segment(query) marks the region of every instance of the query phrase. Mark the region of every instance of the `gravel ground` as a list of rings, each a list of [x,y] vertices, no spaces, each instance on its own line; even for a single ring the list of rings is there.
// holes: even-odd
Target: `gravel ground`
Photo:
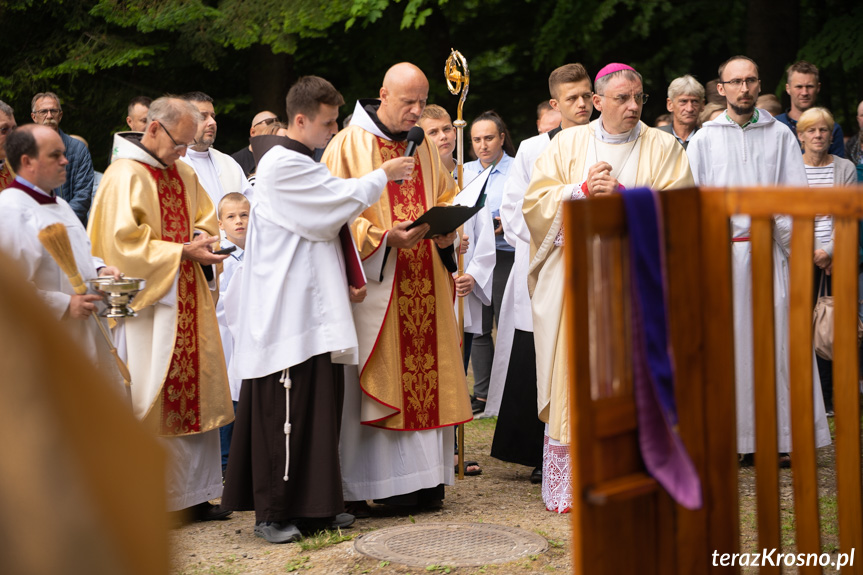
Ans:
[[[539,487],[528,482],[532,468],[502,462],[488,456],[496,418],[489,418],[466,424],[466,459],[480,461],[483,475],[457,480],[455,486],[447,487],[443,509],[411,515],[388,514],[389,507],[375,506],[371,518],[357,520],[353,527],[331,535],[330,542],[321,546],[319,539],[310,538],[298,543],[273,545],[253,535],[254,512],[236,512],[226,521],[190,524],[170,531],[174,574],[191,575],[279,574],[287,572],[333,574],[392,574],[455,573],[461,574],[570,573],[572,568],[570,553],[570,514],[561,515],[544,510]],[[485,523],[519,528],[544,536],[549,542],[549,549],[541,554],[510,563],[456,568],[443,565],[432,568],[419,568],[384,562],[359,554],[354,548],[353,538],[370,531],[414,523]]]
[[[170,532],[174,575],[282,574],[290,572],[332,574],[391,574],[452,573],[463,574],[572,573],[572,563],[570,553],[571,535],[570,516],[547,512],[542,504],[539,486],[529,483],[531,468],[501,462],[488,456],[496,418],[473,421],[466,426],[466,453],[468,459],[480,461],[483,475],[466,478],[447,488],[443,509],[411,515],[388,514],[385,507],[373,506],[373,517],[358,520],[352,528],[330,534],[329,541],[322,543],[320,538],[283,545],[272,545],[253,535],[253,512],[236,512],[227,521],[189,524]],[[353,539],[362,534],[388,527],[415,523],[486,523],[519,528],[542,535],[549,541],[549,549],[542,554],[510,563],[458,568],[442,565],[431,568],[409,567],[364,556],[354,549]],[[838,550],[836,491],[833,446],[818,450],[818,478],[821,509],[822,550],[835,555]],[[750,553],[759,551],[757,539],[754,468],[742,468],[739,477],[741,532],[741,551]],[[795,552],[792,477],[792,469],[780,471],[780,490],[782,521],[782,552]],[[743,567],[742,574],[756,574],[759,569]],[[798,569],[783,567],[783,573],[794,574]],[[834,568],[826,567],[824,573],[838,573]]]

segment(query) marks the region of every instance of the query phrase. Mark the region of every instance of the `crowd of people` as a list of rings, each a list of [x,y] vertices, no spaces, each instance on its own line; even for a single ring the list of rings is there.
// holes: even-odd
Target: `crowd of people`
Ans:
[[[39,232],[52,222],[66,225],[80,276],[142,277],[147,285],[131,302],[136,315],[117,322],[111,335],[131,375],[131,411],[168,451],[167,510],[189,520],[219,520],[238,510],[255,511],[254,533],[272,543],[295,541],[310,531],[347,526],[379,505],[439,508],[456,474],[454,427],[480,416],[498,416],[490,456],[530,468],[547,510],[563,513],[572,507],[567,349],[572,344],[563,323],[563,245],[567,242],[560,203],[651,187],[787,185],[818,187],[856,184],[863,175],[863,135],[847,139],[829,111],[816,105],[820,74],[813,64],[798,61],[788,69],[786,87],[792,106],[783,113],[777,98],[761,94],[758,65],[746,56],[734,56],[719,66],[717,79],[704,86],[688,74],[668,85],[666,123],[657,129],[641,121],[646,95],[641,74],[626,64],[610,63],[592,76],[580,63],[565,64],[549,74],[549,99],[537,107],[537,134],[516,146],[502,117],[489,109],[469,124],[469,144],[476,159],[464,165],[464,184],[484,173],[486,204],[457,231],[432,235],[428,224],[413,225],[430,207],[460,202],[453,152],[457,133],[446,109],[428,102],[429,82],[421,69],[403,61],[387,70],[377,97],[358,100],[344,129],[337,123],[344,98],[328,80],[302,76],[287,93],[285,116],[263,110],[252,118],[249,145],[231,155],[216,150],[217,106],[203,91],[157,98],[137,97],[128,104],[128,131],[115,134],[110,166],[97,176],[85,144],[61,131],[61,99],[50,91],[33,96],[30,123],[18,126],[12,108],[0,101],[0,209],[12,217],[0,230],[0,245],[97,368],[122,386],[122,379],[89,317],[100,309],[98,294],[77,294],[39,239]],[[736,215],[732,229],[738,451],[743,465],[751,463],[754,445],[749,218]],[[787,329],[790,219],[776,215],[774,241],[775,312],[779,329]],[[828,445],[832,398],[829,362],[819,359],[813,387],[817,446]],[[780,343],[777,358],[780,466],[790,466],[787,344]],[[829,291],[833,223],[826,215],[816,221],[814,263],[818,285]],[[426,135],[413,155],[406,155],[408,134],[417,125]],[[483,473],[477,461],[468,461],[466,475]],[[475,379],[469,395],[466,374],[471,365]],[[856,116],[863,134],[863,101]]]

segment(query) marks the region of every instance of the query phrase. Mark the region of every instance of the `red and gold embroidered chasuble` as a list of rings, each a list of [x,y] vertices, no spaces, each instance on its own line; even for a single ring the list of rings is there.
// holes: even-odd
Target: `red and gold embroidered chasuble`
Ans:
[[[470,415],[453,306],[453,279],[444,266],[433,240],[423,240],[412,249],[393,249],[386,257],[394,259],[392,284],[386,280],[384,290],[391,285],[386,314],[373,342],[360,335],[360,346],[373,345],[368,360],[361,367],[361,386],[367,397],[396,412],[374,420],[363,420],[366,424],[394,430],[417,430],[437,428],[469,420]],[[424,146],[418,155],[418,161],[412,177],[401,184],[389,182],[378,203],[364,212],[363,217],[381,229],[389,229],[401,222],[416,219],[440,201],[435,194],[442,189],[438,174],[431,167],[427,150]],[[406,143],[375,137],[373,144],[381,163],[404,154]],[[359,245],[367,246],[368,242],[359,241]]]
[[[197,289],[194,262],[183,259],[179,270],[177,288],[177,329],[173,353],[162,393],[162,411],[160,419],[160,435],[180,435],[200,432],[200,399],[198,377],[200,363],[198,339],[199,333],[197,317]],[[191,241],[192,237],[186,191],[174,165],[163,171],[147,166],[156,182],[162,225],[162,240],[180,244]]]
[[[215,311],[214,293],[198,263],[182,259],[183,243],[191,240],[196,230],[212,236],[219,234],[215,206],[190,167],[178,162],[166,169],[156,167],[151,163],[131,158],[117,158],[106,171],[91,209],[88,229],[94,254],[130,277],[145,278],[146,286],[133,300],[131,306],[139,315],[123,319],[132,383],[132,407],[135,414],[153,434],[170,437],[202,433],[221,427],[234,419],[227,374]],[[145,153],[133,147],[132,155]]]

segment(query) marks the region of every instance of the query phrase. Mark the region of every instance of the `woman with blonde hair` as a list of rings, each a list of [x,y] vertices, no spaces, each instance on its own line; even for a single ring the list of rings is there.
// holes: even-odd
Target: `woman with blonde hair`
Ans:
[[[818,188],[848,185],[857,184],[856,166],[848,160],[829,153],[834,125],[833,115],[824,107],[813,107],[803,113],[797,122],[797,135],[803,150],[803,156],[809,187]],[[816,298],[823,282],[823,290],[826,295],[830,294],[831,285],[829,271],[832,263],[833,243],[833,224],[831,215],[815,217],[815,247],[814,256],[815,272],[814,277]],[[831,417],[833,410],[832,381],[832,362],[816,356],[826,412]]]

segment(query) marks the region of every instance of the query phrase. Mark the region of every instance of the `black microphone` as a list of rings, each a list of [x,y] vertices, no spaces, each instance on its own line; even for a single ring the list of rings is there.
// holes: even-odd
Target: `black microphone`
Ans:
[[[413,126],[407,134],[407,146],[405,152],[404,157],[413,157],[416,152],[416,148],[424,141],[424,132],[422,128],[418,126]],[[400,185],[403,183],[403,180],[396,180],[396,183]]]

